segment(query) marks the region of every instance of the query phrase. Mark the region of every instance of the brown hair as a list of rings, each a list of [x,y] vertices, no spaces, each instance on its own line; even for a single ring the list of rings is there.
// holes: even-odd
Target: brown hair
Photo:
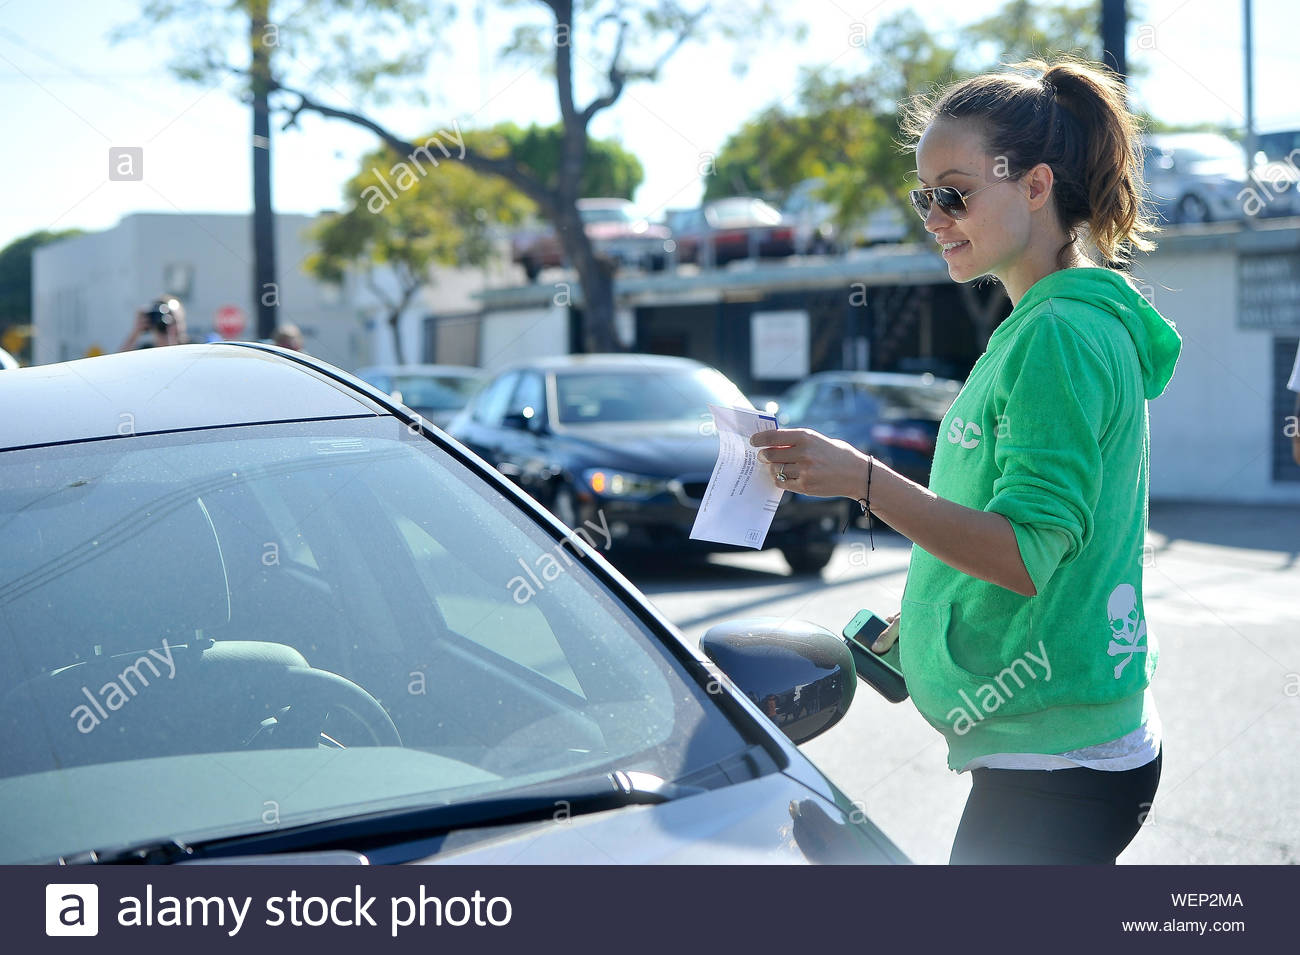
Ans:
[[[1037,58],[1009,66],[1008,71],[984,74],[961,81],[938,93],[914,97],[903,109],[901,129],[913,151],[926,128],[939,117],[969,119],[980,123],[988,154],[1005,158],[1008,176],[1015,179],[1039,163],[1050,165],[1054,176],[1053,196],[1056,214],[1070,241],[1058,252],[1057,261],[1063,268],[1082,228],[1101,255],[1114,264],[1124,265],[1131,250],[1151,251],[1156,244],[1147,237],[1158,232],[1145,194],[1138,120],[1127,109],[1124,83],[1107,67],[1072,58],[1063,58],[1051,65]]]

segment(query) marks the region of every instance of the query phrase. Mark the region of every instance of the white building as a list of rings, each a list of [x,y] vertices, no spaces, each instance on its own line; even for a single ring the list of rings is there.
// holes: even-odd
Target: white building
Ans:
[[[213,335],[217,310],[234,306],[246,316],[245,330],[232,338],[256,339],[257,304],[254,298],[251,220],[247,214],[139,214],[127,215],[112,229],[63,240],[37,249],[33,263],[34,361],[41,364],[118,350],[131,330],[136,310],[165,292],[183,301],[190,340],[201,342]],[[276,219],[277,288],[267,291],[278,296],[280,324],[296,324],[304,334],[306,351],[348,369],[367,362],[371,343],[357,309],[335,288],[305,273],[303,263],[314,247],[306,235],[314,217],[281,213]]]

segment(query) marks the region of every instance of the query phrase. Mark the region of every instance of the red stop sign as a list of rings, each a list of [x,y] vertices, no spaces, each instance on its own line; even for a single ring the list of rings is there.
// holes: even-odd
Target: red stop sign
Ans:
[[[219,308],[216,312],[214,323],[215,330],[226,339],[232,339],[239,335],[245,330],[247,322],[245,313],[240,307],[232,305],[226,305]]]

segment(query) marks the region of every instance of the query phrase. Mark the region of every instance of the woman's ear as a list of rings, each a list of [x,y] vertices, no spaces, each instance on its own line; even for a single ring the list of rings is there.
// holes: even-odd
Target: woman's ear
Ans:
[[[1041,208],[1050,200],[1054,182],[1054,175],[1050,166],[1045,163],[1039,163],[1026,172],[1022,179],[1028,191],[1029,211],[1036,211]]]

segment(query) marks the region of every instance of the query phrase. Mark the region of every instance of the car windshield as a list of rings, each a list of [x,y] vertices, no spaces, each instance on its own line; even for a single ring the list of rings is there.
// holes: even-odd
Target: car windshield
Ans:
[[[398,393],[401,401],[409,407],[439,411],[443,410],[452,411],[462,409],[480,385],[479,379],[469,376],[443,375],[438,376],[418,375],[398,375],[393,378],[391,390]]]
[[[719,201],[708,207],[708,219],[717,228],[734,228],[755,225],[778,225],[782,220],[781,212],[761,200],[739,198]]]
[[[556,375],[558,401],[557,418],[560,424],[571,425],[609,422],[674,421],[710,421],[708,404],[749,407],[748,399],[725,377],[712,369],[646,369],[622,369],[599,372],[561,372]]]
[[[1177,162],[1184,163],[1225,160],[1242,160],[1242,150],[1229,140],[1214,136],[1192,138],[1171,141],[1172,151]]]
[[[574,556],[575,544],[552,536],[524,511],[440,448],[389,417],[239,427],[11,451],[0,456],[0,714],[6,740],[0,780],[0,863],[18,863],[154,839],[190,840],[253,832],[377,810],[457,802],[612,767],[686,781],[749,745],[679,658]]]
[[[627,223],[636,221],[636,217],[632,215],[629,209],[624,206],[599,206],[579,209],[579,213],[582,220],[585,224],[604,223]]]
[[[889,417],[910,417],[940,420],[946,413],[960,389],[959,383],[943,379],[912,384],[861,383],[850,380],[810,380],[794,385],[778,403],[782,424],[797,425],[818,416],[854,409],[859,410],[869,405],[876,406],[883,415]],[[848,397],[855,389],[869,396],[868,400],[848,404]]]

